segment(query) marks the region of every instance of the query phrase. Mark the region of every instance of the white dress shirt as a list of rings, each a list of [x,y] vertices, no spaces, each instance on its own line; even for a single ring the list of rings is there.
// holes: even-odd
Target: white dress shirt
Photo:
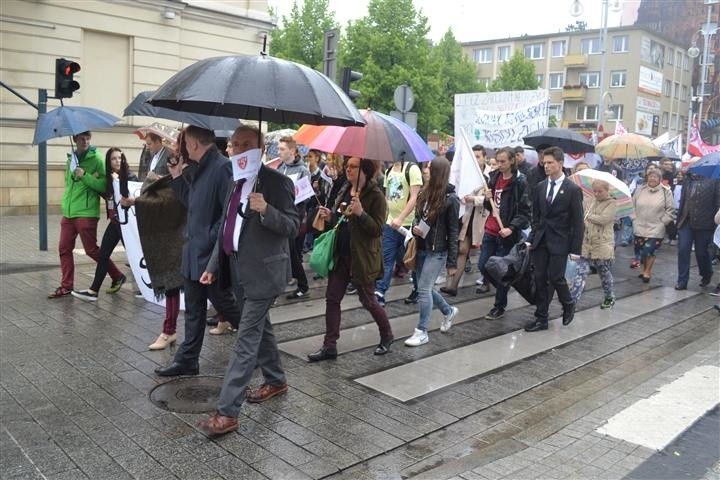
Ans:
[[[242,186],[242,190],[240,196],[240,204],[244,212],[247,207],[247,201],[249,194],[252,190],[257,178],[257,174],[256,176],[249,177]],[[238,250],[239,237],[243,221],[243,217],[236,213],[237,216],[234,228],[233,237],[233,251],[237,252]],[[228,217],[229,215],[231,212],[228,212]]]
[[[560,189],[560,187],[565,178],[565,174],[563,174],[556,180],[554,180],[555,183],[553,193],[552,201],[551,204],[555,199]],[[547,179],[548,183],[545,196],[546,200],[550,191],[552,179],[548,177]]]

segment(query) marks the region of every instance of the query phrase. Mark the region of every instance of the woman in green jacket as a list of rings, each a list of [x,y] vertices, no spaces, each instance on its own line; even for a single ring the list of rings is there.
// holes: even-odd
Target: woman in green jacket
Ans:
[[[307,356],[311,362],[337,358],[336,344],[340,334],[341,302],[351,281],[357,290],[361,303],[370,313],[378,326],[380,334],[380,343],[374,351],[375,355],[382,355],[387,353],[394,338],[386,312],[379,304],[374,293],[374,282],[383,276],[383,265],[381,244],[383,228],[387,214],[387,207],[384,195],[373,178],[377,171],[375,161],[351,157],[345,165],[347,181],[338,193],[333,210],[320,206],[320,216],[327,221],[337,220],[341,222],[338,228],[335,247],[335,268],[329,275],[326,293],[326,332],[322,349]]]

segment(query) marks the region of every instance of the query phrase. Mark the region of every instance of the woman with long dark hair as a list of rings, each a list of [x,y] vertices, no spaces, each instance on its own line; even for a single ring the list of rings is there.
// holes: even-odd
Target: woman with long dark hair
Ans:
[[[412,230],[417,247],[416,260],[416,270],[418,281],[418,302],[420,306],[420,318],[412,336],[405,341],[405,346],[420,346],[430,341],[427,332],[433,307],[437,306],[445,317],[441,324],[440,331],[444,333],[450,329],[454,318],[458,312],[457,307],[449,305],[438,291],[433,287],[442,270],[446,268],[449,277],[457,273],[459,200],[455,192],[454,186],[449,183],[450,164],[445,157],[438,156],[431,161],[429,181],[418,196]]]
[[[106,202],[106,211],[109,222],[103,235],[100,248],[99,256],[93,281],[89,289],[77,291],[73,290],[72,295],[77,298],[88,301],[97,301],[99,290],[107,274],[111,255],[114,249],[122,239],[121,227],[118,218],[118,210],[120,206],[127,207],[131,205],[132,199],[122,198],[119,206],[114,199],[113,181],[119,178],[120,172],[124,170],[128,175],[128,180],[137,182],[137,177],[130,172],[126,157],[120,148],[112,147],[107,151],[105,160],[106,178],[106,190],[102,195]],[[123,275],[113,281],[111,286],[105,291],[109,294],[115,294],[127,280],[127,276]]]
[[[383,270],[382,250],[381,245],[383,228],[387,215],[387,207],[385,198],[374,178],[377,172],[376,164],[371,160],[352,157],[347,160],[345,167],[347,181],[338,191],[333,208],[319,207],[320,216],[330,223],[341,221],[336,235],[334,269],[329,274],[326,295],[326,332],[323,345],[317,352],[308,355],[308,359],[312,362],[337,358],[337,342],[340,332],[341,302],[352,279],[362,305],[372,316],[378,326],[381,341],[373,353],[377,355],[385,355],[389,350],[394,338],[386,312],[380,305],[374,293],[374,282],[382,276]]]

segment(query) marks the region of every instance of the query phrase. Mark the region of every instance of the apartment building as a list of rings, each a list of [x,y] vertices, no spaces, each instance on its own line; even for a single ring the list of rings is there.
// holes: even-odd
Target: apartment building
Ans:
[[[602,30],[586,30],[463,43],[464,51],[476,62],[478,78],[487,85],[499,74],[501,65],[518,50],[534,63],[540,87],[550,90],[550,115],[555,117],[557,125],[586,133],[598,132],[613,133],[616,121],[620,121],[628,131],[654,137],[666,132],[673,134],[686,131],[690,104],[692,59],[688,57],[686,47],[643,27],[617,27],[608,29],[605,45],[602,44]],[[601,102],[605,107],[600,111]]]
[[[265,0],[234,0],[220,1],[186,0],[3,0],[0,4],[0,80],[34,102],[38,101],[38,89],[45,88],[51,97],[54,92],[55,59],[62,57],[78,62],[82,70],[74,75],[81,88],[64,104],[96,107],[118,116],[138,93],[155,89],[182,68],[204,58],[237,54],[257,54],[262,50],[263,37],[273,28]],[[0,214],[26,214],[36,211],[38,202],[37,181],[37,148],[32,143],[37,111],[4,88],[0,88]],[[112,130],[94,133],[92,143],[104,152],[109,146],[120,146],[126,153],[132,168],[136,168],[142,145],[132,131],[155,120],[147,117],[126,117]],[[69,145],[67,137],[48,141],[48,211],[58,213],[63,187],[63,170]],[[48,111],[59,106],[60,101],[52,99],[48,101]],[[178,125],[167,120],[168,125]]]

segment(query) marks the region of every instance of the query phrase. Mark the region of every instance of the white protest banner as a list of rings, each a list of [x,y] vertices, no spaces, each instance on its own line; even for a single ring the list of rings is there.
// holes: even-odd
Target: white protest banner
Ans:
[[[118,219],[121,224],[122,235],[127,258],[133,274],[135,282],[143,297],[146,301],[163,306],[165,305],[165,299],[157,300],[153,291],[149,274],[147,270],[138,232],[135,210],[134,206],[127,209],[119,206],[120,199],[119,184],[119,180],[113,181],[115,201],[118,205]],[[136,197],[140,195],[142,184],[141,182],[128,182],[129,193],[131,197]],[[180,309],[184,311],[184,295],[181,294],[181,300]]]
[[[480,144],[486,147],[520,146],[524,144],[523,137],[536,130],[547,127],[548,123],[549,92],[545,89],[538,90],[455,94],[455,123],[456,135],[461,130],[468,132],[468,140],[471,144]]]
[[[475,194],[479,186],[483,191],[486,186],[484,178],[481,172],[468,138],[468,133],[463,129],[456,129],[455,142],[455,153],[451,167],[449,182],[455,186],[458,197],[462,200],[465,195]],[[463,216],[465,209],[465,204],[461,200],[459,215]]]
[[[294,180],[295,192],[295,203],[296,205],[310,198],[315,195],[315,193],[312,187],[309,176],[302,177],[298,180]]]

